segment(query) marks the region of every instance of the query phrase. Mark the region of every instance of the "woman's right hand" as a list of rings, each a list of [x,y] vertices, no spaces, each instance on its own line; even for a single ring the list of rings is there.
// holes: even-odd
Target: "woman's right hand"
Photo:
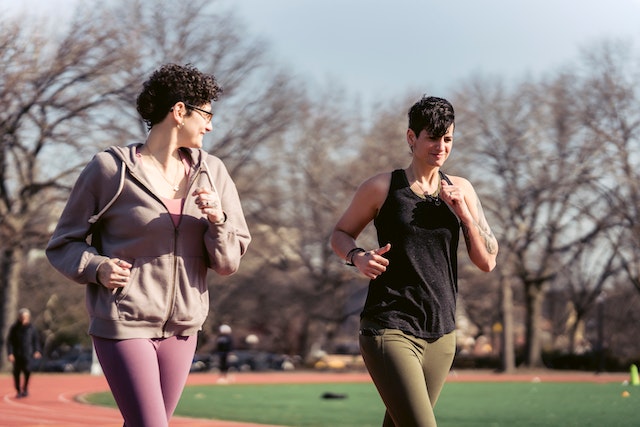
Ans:
[[[130,269],[132,268],[132,264],[118,258],[114,258],[102,263],[98,268],[97,273],[98,282],[107,288],[111,289],[122,288],[127,284],[130,276]]]
[[[375,279],[380,275],[386,271],[386,268],[389,264],[389,260],[381,255],[388,252],[391,248],[390,242],[383,247],[377,249],[359,253],[353,256],[352,262],[362,274],[371,279]]]

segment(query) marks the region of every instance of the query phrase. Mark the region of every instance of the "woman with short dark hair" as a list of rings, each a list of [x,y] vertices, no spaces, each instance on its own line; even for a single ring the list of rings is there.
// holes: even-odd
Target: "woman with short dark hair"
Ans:
[[[445,99],[425,96],[411,107],[406,138],[412,157],[409,167],[375,175],[362,183],[356,192],[351,203],[335,227],[330,241],[336,253],[370,279],[368,295],[361,315],[360,346],[365,363],[387,409],[383,427],[434,427],[436,422],[433,410],[452,363],[456,348],[455,333],[455,318],[457,291],[457,252],[460,228],[463,232],[468,253],[473,263],[484,271],[491,271],[496,265],[498,244],[487,223],[477,194],[469,181],[461,177],[445,174],[441,169],[452,150],[455,117],[452,105]],[[372,220],[377,231],[380,248],[367,250],[356,246],[356,238]]]

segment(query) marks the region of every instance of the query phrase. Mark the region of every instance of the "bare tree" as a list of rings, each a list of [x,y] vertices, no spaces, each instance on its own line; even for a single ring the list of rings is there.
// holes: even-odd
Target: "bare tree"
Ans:
[[[262,170],[262,182],[252,202],[257,204],[255,236],[257,241],[266,246],[255,249],[263,258],[258,275],[272,281],[268,286],[276,291],[284,298],[276,306],[277,313],[272,312],[269,335],[293,334],[280,340],[299,354],[306,355],[314,345],[331,346],[337,328],[349,314],[344,305],[349,298],[348,282],[354,278],[333,253],[328,243],[330,234],[348,192],[343,183],[349,180],[351,170],[344,160],[345,156],[359,142],[358,123],[345,105],[345,99],[333,95],[319,97],[324,100],[313,104],[301,96],[296,104],[296,124],[289,129],[279,147],[264,155],[265,164],[274,166]],[[267,303],[269,299],[261,299],[261,303]]]
[[[606,217],[607,206],[592,189],[596,187],[594,168],[603,151],[601,146],[585,136],[574,101],[579,91],[574,84],[575,78],[569,73],[560,73],[546,81],[519,85],[511,94],[503,85],[479,81],[465,87],[461,92],[466,138],[491,168],[491,179],[495,189],[493,193],[493,214],[499,219],[496,228],[506,257],[502,274],[515,278],[523,285],[527,310],[526,330],[527,364],[532,367],[542,366],[541,352],[542,310],[545,294],[551,282],[570,262],[576,250],[592,239],[607,226]]]
[[[640,57],[630,42],[606,40],[584,52],[584,91],[583,124],[599,143],[608,148],[610,154],[608,166],[602,169],[601,192],[612,206],[611,214],[616,220],[619,235],[623,240],[616,252],[629,281],[640,291],[640,204],[640,91]]]
[[[97,107],[110,102],[122,92],[122,85],[112,83],[110,76],[118,74],[119,68],[125,65],[127,57],[116,52],[109,42],[114,36],[114,30],[106,27],[96,27],[81,20],[73,22],[65,36],[54,42],[37,31],[37,25],[25,26],[17,19],[3,24],[5,30],[0,37],[0,98],[5,106],[0,114],[0,160],[2,167],[0,174],[0,233],[2,300],[2,337],[6,336],[6,332],[10,322],[15,316],[22,266],[30,249],[43,247],[48,239],[49,225],[54,221],[56,197],[59,190],[67,189],[69,179],[87,159],[84,153],[100,139],[100,129],[106,124],[97,112]],[[87,122],[92,124],[92,138],[86,134]]]
[[[586,342],[579,342],[583,337],[581,333],[584,329],[586,317],[604,294],[605,286],[609,283],[613,283],[621,265],[616,261],[619,245],[611,241],[604,231],[598,238],[580,247],[574,257],[569,268],[560,271],[555,280],[554,287],[561,293],[568,295],[571,310],[564,310],[565,316],[560,319],[556,335],[568,337],[567,344],[565,351],[569,353],[583,352],[590,349]]]

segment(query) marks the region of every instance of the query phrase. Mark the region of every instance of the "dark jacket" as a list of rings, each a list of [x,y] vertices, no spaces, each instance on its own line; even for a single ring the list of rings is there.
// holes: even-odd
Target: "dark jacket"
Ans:
[[[40,352],[40,341],[38,331],[33,325],[29,323],[25,325],[18,321],[11,326],[8,337],[7,348],[8,355],[13,355],[17,359],[31,359],[35,352]]]

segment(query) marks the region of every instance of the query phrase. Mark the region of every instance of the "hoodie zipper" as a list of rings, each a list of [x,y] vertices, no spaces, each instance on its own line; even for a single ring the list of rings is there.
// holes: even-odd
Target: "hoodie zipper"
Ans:
[[[177,285],[178,258],[177,256],[179,233],[179,226],[182,219],[181,217],[178,226],[173,225],[174,229],[173,265],[171,283],[171,298],[168,305],[162,328],[162,335],[165,336],[167,330],[167,326],[172,316],[176,299]],[[209,182],[213,189],[216,191],[211,177],[208,172],[208,168],[203,168],[202,164],[203,160],[202,159],[198,168],[194,168],[193,173],[188,182],[185,198],[185,202],[192,190],[193,185],[202,173],[206,173]],[[138,176],[131,167],[129,171],[132,177],[142,184],[147,190],[151,196],[155,198],[168,210],[166,206],[160,197],[156,195],[152,188],[150,188],[145,184],[145,180]]]
[[[166,328],[172,316],[176,299],[177,287],[178,255],[177,257],[179,233],[179,226],[182,220],[182,215],[184,212],[184,206],[186,205],[186,201],[197,178],[202,172],[202,168],[193,171],[193,177],[190,173],[190,178],[188,182],[185,198],[185,202],[182,207],[181,217],[180,218],[177,226],[174,225],[174,236],[173,259],[173,264],[171,286],[172,286],[171,295],[162,329],[163,337],[166,335]]]
[[[174,237],[173,260],[173,265],[171,281],[171,297],[167,308],[167,312],[165,318],[162,329],[163,333],[163,337],[165,337],[166,329],[173,312],[176,299],[177,287],[177,281],[178,259],[177,253],[178,245],[179,231],[178,227],[174,227]]]
[[[173,312],[176,298],[177,287],[176,283],[177,279],[177,271],[178,267],[177,256],[179,229],[172,223],[174,230],[173,259],[173,265],[171,277],[171,296],[164,319],[165,319],[162,326],[162,336],[165,337],[166,329]],[[131,176],[141,183],[150,195],[163,205],[170,217],[169,211],[166,205],[161,198],[155,193],[153,189],[146,185],[145,180],[140,177],[132,170],[130,170]],[[186,195],[188,196],[192,182],[191,180],[190,180]],[[178,224],[179,227],[180,222]]]

